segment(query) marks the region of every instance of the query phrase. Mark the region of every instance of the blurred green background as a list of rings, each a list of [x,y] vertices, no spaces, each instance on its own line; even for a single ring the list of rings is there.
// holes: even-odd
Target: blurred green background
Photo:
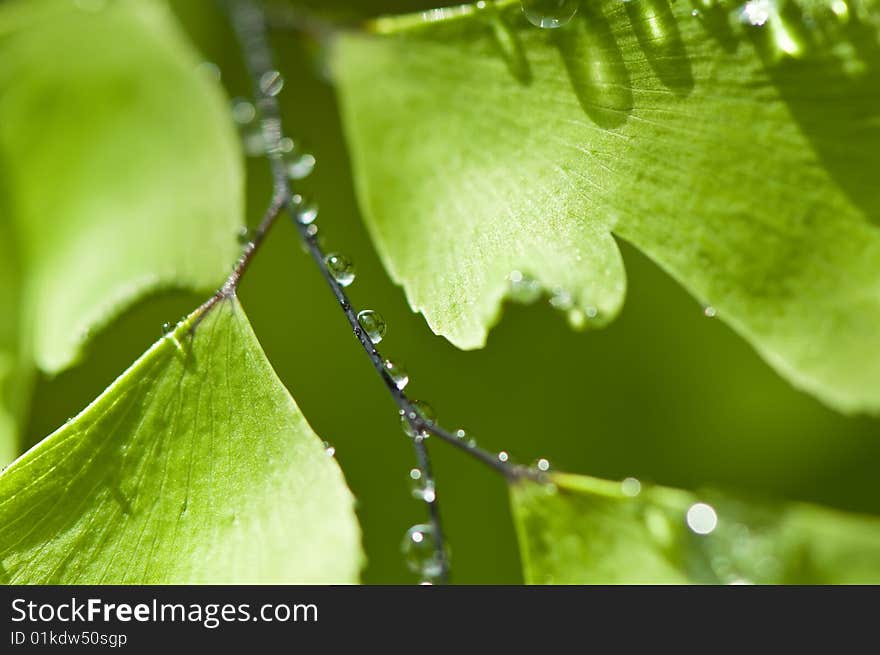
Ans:
[[[604,332],[572,333],[561,316],[544,305],[507,307],[485,350],[463,353],[431,333],[421,316],[411,313],[400,289],[389,281],[364,229],[355,200],[349,164],[332,86],[322,79],[314,48],[290,31],[279,29],[273,36],[279,67],[287,78],[282,97],[288,133],[309,143],[319,162],[314,175],[301,186],[321,203],[319,224],[329,246],[352,255],[359,274],[349,293],[358,307],[378,309],[390,324],[382,352],[406,364],[411,376],[410,395],[430,401],[444,426],[466,428],[489,450],[507,449],[525,463],[542,455],[559,469],[614,479],[630,476],[683,488],[718,487],[767,496],[813,501],[849,510],[880,514],[876,468],[880,458],[879,422],[871,418],[839,416],[782,381],[721,320],[705,318],[701,306],[641,254],[621,242],[629,276],[629,295],[622,316]],[[358,499],[368,563],[363,580],[368,583],[413,583],[398,549],[405,529],[425,518],[424,508],[409,496],[408,471],[414,464],[411,445],[401,432],[396,409],[363,354],[311,260],[302,253],[293,227],[281,222],[251,270],[239,294],[268,357],[317,432],[334,445],[348,482]],[[440,501],[452,550],[454,583],[521,583],[518,554],[502,478],[434,439],[431,444]],[[190,311],[203,297],[171,293],[141,303],[93,341],[89,356],[75,369],[39,383],[27,434],[39,440],[81,409],[161,335],[161,325]],[[202,0],[180,0],[173,3],[189,35],[207,60],[218,64],[229,96],[246,95],[249,88],[232,35],[217,4]],[[416,0],[313,0],[304,4],[337,17],[352,17],[432,6]],[[255,224],[269,197],[268,171],[262,159],[248,163],[248,220]]]

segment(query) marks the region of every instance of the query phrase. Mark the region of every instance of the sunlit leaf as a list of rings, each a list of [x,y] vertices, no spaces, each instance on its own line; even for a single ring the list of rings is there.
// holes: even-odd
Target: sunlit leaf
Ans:
[[[839,584],[880,582],[880,520],[802,504],[759,503],[711,492],[698,494],[662,487],[643,487],[635,478],[618,483],[564,474],[552,476],[552,484],[516,483],[510,490],[527,583],[587,584],[692,583],[727,584]]]
[[[469,6],[376,21],[370,28],[381,34],[347,33],[336,42],[335,68],[363,211],[385,265],[435,331],[464,349],[482,346],[515,271],[537,279],[576,326],[604,326],[619,310],[625,291],[624,269],[614,236],[633,242],[753,345],[772,366],[794,384],[842,411],[880,410],[880,203],[875,172],[880,164],[880,73],[875,4],[872,0],[755,1],[747,9],[729,2],[644,0],[585,2],[569,25],[556,30],[534,28],[521,14],[518,2],[502,0],[482,10]]]
[[[356,581],[362,561],[359,531],[351,497],[335,460],[328,455],[266,359],[237,300],[229,299],[216,306],[193,331],[193,316],[157,343],[83,412],[12,464],[0,477],[0,573],[6,583],[348,583]]]

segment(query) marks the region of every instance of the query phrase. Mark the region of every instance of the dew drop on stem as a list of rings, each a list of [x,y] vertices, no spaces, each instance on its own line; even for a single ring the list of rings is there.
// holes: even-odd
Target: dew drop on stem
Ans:
[[[355,270],[352,262],[346,255],[338,253],[330,253],[324,257],[324,262],[333,279],[342,287],[346,287],[353,283],[355,276]]]
[[[265,72],[260,78],[259,83],[260,90],[264,95],[271,96],[277,96],[281,91],[284,85],[284,79],[280,72],[275,70]]]
[[[436,500],[436,492],[433,481],[426,476],[420,468],[413,468],[410,472],[410,480],[412,496],[416,499],[429,504]]]
[[[386,335],[387,327],[384,319],[378,312],[369,309],[358,312],[356,319],[366,335],[373,344],[377,344],[381,342]]]
[[[284,155],[284,161],[288,177],[293,180],[300,180],[309,176],[314,169],[316,164],[316,159],[311,153],[305,152],[299,152],[296,148],[292,151]]]
[[[314,199],[307,195],[295,194],[292,198],[293,209],[297,220],[301,224],[308,225],[314,222],[318,218],[319,208]]]
[[[398,390],[403,390],[409,382],[409,376],[406,370],[400,365],[390,360],[386,359],[383,363],[383,367],[386,374]]]
[[[422,581],[433,582],[439,579],[443,573],[443,563],[436,550],[437,540],[433,526],[426,524],[413,525],[406,533],[402,545],[402,550],[408,570],[420,576]]]
[[[417,434],[411,422],[419,418],[425,423],[432,424],[436,417],[433,409],[428,403],[418,400],[413,400],[411,403],[412,409],[401,414],[401,423],[404,433],[411,438],[416,438],[416,436],[427,437],[429,433],[422,431],[421,436]]]

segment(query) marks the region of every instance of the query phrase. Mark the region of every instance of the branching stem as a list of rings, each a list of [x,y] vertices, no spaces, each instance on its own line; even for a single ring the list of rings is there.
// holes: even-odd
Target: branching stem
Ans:
[[[332,274],[325,260],[326,254],[318,240],[315,226],[302,223],[298,218],[281,146],[283,134],[277,90],[266,84],[267,77],[275,74],[272,54],[268,41],[265,16],[261,7],[253,0],[229,0],[229,11],[254,88],[254,95],[273,180],[272,199],[259,225],[226,282],[202,307],[201,316],[223,298],[234,294],[252,259],[279,215],[285,211],[289,213],[307,251],[312,257],[337,300],[357,339],[397,405],[401,414],[415,436],[412,440],[423,479],[433,487],[430,459],[425,441],[430,434],[464,451],[502,474],[510,481],[525,477],[536,480],[542,480],[543,472],[513,464],[478,447],[462,433],[454,434],[422,415],[418,407],[397,384],[388,371],[383,357],[359,324],[356,312],[343,287]],[[436,545],[435,557],[440,565],[439,583],[447,582],[449,568],[438,502],[434,497],[428,504]]]

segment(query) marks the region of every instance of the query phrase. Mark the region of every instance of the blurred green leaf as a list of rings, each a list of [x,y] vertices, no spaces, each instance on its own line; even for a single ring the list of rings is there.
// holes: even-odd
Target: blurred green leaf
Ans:
[[[880,582],[880,520],[802,504],[761,504],[714,493],[697,494],[664,487],[643,487],[635,478],[619,483],[566,474],[556,474],[548,486],[524,481],[511,486],[511,499],[524,562],[526,582],[534,584],[695,583],[726,584],[839,584]]]
[[[362,208],[390,276],[404,286],[411,306],[424,314],[433,329],[464,349],[482,346],[516,270],[536,277],[556,298],[576,325],[603,326],[617,314],[626,289],[623,265],[612,234],[634,243],[746,338],[775,369],[800,388],[843,411],[880,410],[880,204],[875,177],[880,151],[880,120],[875,99],[880,80],[874,1],[753,3],[744,23],[740,6],[720,2],[668,3],[664,0],[586,2],[569,25],[557,30],[536,29],[523,18],[517,1],[503,0],[481,11],[472,6],[375,21],[373,34],[349,33],[338,38],[334,65]]]
[[[234,298],[219,303],[192,332],[194,314],[157,343],[78,416],[20,458],[0,476],[0,574],[7,583],[355,583],[362,563],[359,531],[351,497],[337,464],[327,453],[267,361],[240,306]]]
[[[0,182],[3,249],[15,252],[9,264],[18,280],[15,290],[4,278],[4,310],[0,320],[0,391],[9,384],[27,389],[27,375],[4,379],[6,360],[54,374],[76,361],[90,335],[147,292],[171,286],[208,290],[221,282],[238,253],[234,234],[242,223],[243,203],[239,148],[219,84],[196,70],[198,59],[160,1],[114,2],[97,11],[80,10],[70,1],[5,2],[0,11]],[[7,410],[0,410],[0,438],[11,451],[10,434],[14,433],[11,401],[4,399]]]

